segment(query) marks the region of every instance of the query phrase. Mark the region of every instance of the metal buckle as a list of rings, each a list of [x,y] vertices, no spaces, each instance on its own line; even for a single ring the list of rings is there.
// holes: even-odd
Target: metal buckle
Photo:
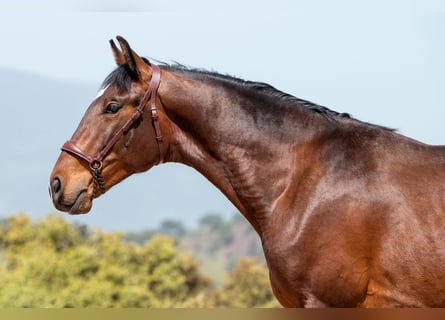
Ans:
[[[89,166],[92,171],[94,171],[101,170],[103,165],[102,161],[94,161],[91,163],[89,163]]]

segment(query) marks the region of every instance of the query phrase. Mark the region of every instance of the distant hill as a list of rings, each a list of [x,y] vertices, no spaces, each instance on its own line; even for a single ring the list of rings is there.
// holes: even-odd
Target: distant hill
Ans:
[[[100,84],[92,85],[66,82],[19,71],[2,68],[0,72],[1,105],[0,130],[0,142],[2,146],[0,161],[0,217],[23,211],[34,217],[43,217],[55,210],[50,201],[47,188],[49,175],[60,152],[60,147],[72,134],[95,94]],[[139,230],[159,225],[164,219],[173,219],[180,220],[188,226],[196,225],[200,217],[209,212],[221,212],[229,215],[236,211],[220,192],[194,170],[181,165],[167,164],[153,169],[148,173],[131,177],[94,202],[92,211],[87,215],[66,218],[110,231],[115,230]]]
[[[52,210],[47,191],[48,177],[59,151],[60,144],[71,135],[75,122],[79,120],[82,114],[82,109],[87,103],[87,97],[92,96],[96,88],[92,86],[70,83],[65,83],[26,73],[5,69],[0,69],[0,80],[2,112],[0,130],[0,136],[3,155],[0,159],[0,182],[0,215],[15,213],[19,211],[28,211],[33,214],[45,215]]]

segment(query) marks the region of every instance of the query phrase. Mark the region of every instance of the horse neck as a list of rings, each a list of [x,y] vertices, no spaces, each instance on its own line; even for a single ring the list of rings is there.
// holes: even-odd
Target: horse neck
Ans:
[[[286,135],[287,120],[280,123],[275,123],[273,128],[267,128],[266,120],[261,118],[265,116],[248,110],[255,107],[255,101],[247,94],[213,81],[209,82],[184,76],[166,71],[160,89],[160,98],[166,115],[169,119],[170,131],[168,161],[179,162],[195,168],[224,193],[260,234],[261,232],[261,223],[272,213],[274,204],[289,184],[295,165],[295,145],[298,145],[297,136],[308,137],[308,131],[301,135],[293,129],[291,141]]]

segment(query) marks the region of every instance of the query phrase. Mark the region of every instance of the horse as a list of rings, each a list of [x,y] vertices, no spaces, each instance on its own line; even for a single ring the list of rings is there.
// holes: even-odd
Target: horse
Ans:
[[[178,162],[196,169],[220,190],[246,218],[260,237],[267,262],[272,290],[283,307],[445,307],[445,147],[425,144],[404,136],[392,129],[360,121],[350,116],[282,92],[269,85],[175,64],[153,63],[137,54],[123,37],[117,35],[118,47],[112,39],[110,43],[117,67],[104,81],[100,91],[87,110],[72,138],[65,143],[50,176],[49,187],[54,206],[59,210],[74,214],[89,213],[94,198],[98,197],[127,177],[167,162]]]

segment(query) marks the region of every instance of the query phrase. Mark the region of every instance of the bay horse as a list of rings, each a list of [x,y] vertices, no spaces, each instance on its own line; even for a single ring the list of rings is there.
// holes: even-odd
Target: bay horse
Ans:
[[[178,162],[195,168],[223,192],[252,225],[261,239],[269,270],[272,289],[284,307],[445,307],[445,147],[427,145],[403,136],[388,128],[370,124],[282,92],[266,84],[248,81],[212,72],[165,64],[158,66],[134,52],[124,38],[117,36],[120,48],[110,40],[117,67],[105,80],[99,93],[89,107],[71,139],[65,143],[50,177],[50,192],[55,208],[73,214],[87,213],[91,209],[93,200],[130,175],[145,171],[163,162]]]

